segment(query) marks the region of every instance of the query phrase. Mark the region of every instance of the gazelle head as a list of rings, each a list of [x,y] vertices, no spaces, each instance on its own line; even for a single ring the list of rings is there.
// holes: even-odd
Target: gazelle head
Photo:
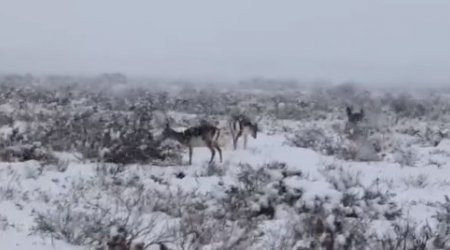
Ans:
[[[170,123],[170,118],[167,113],[164,112],[165,119],[165,123],[163,132],[161,134],[161,140],[165,140],[174,136],[174,132],[176,132],[171,128]]]
[[[169,123],[167,122],[161,135],[161,136],[163,140],[168,138],[172,136],[173,132],[173,130],[171,128]]]
[[[260,129],[258,125],[262,119],[264,117],[260,116],[255,122],[251,122],[250,127],[249,125],[251,132],[251,136],[256,139],[257,137],[257,132],[261,130]]]
[[[256,139],[257,137],[258,127],[257,123],[252,123],[249,125],[250,133],[251,131],[251,136]]]
[[[359,113],[355,113],[353,112],[351,107],[347,106],[346,108],[347,118],[348,116],[348,121],[352,123],[357,123],[363,120],[365,115],[364,116],[364,111],[361,107],[361,109]]]

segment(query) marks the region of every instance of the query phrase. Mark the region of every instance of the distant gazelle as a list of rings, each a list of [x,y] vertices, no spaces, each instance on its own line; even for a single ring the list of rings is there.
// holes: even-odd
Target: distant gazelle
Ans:
[[[355,113],[353,112],[351,107],[346,107],[347,119],[348,117],[348,122],[355,124],[362,121],[364,117],[364,111],[362,108],[359,113]]]
[[[357,135],[357,131],[361,131],[360,130],[357,125],[362,122],[365,116],[364,110],[362,109],[358,112],[353,112],[352,108],[347,106],[346,109],[347,118],[347,122],[345,126],[345,131],[350,134],[349,135],[353,136]]]

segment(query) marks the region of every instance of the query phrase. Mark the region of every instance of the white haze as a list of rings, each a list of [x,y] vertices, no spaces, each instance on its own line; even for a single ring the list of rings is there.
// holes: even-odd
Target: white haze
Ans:
[[[426,0],[373,0],[311,1],[289,0],[282,1],[264,0],[243,0],[137,1],[85,0],[70,1],[54,0],[27,1],[19,0],[12,1],[0,0],[0,72],[75,74],[93,74],[103,72],[119,72],[139,76],[218,78],[234,79],[258,76],[275,77],[293,77],[301,79],[324,79],[337,82],[350,80],[367,83],[384,83],[445,84],[450,82],[450,1]]]

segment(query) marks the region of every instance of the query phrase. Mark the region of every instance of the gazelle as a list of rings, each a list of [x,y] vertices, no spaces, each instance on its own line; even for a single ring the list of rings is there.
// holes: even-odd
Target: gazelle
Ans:
[[[242,114],[238,114],[240,115],[233,115],[229,121],[229,126],[233,141],[233,146],[236,151],[237,147],[237,144],[238,140],[242,135],[244,139],[244,149],[246,149],[247,145],[248,135],[250,134],[253,138],[257,138],[258,127],[257,123],[252,122],[248,117]]]
[[[162,135],[163,140],[168,138],[173,139],[177,141],[183,145],[188,147],[189,151],[189,165],[193,164],[192,163],[193,148],[196,147],[206,146],[210,149],[211,153],[211,158],[209,162],[210,164],[214,159],[216,149],[219,153],[221,163],[222,161],[222,151],[218,143],[218,139],[220,135],[220,130],[216,127],[209,124],[203,124],[199,126],[192,127],[187,129],[182,132],[178,132],[169,127],[171,126],[167,123]]]
[[[346,108],[347,118],[348,120],[345,126],[345,131],[346,131],[351,135],[353,136],[357,134],[357,130],[358,131],[362,132],[359,130],[357,125],[363,120],[365,116],[364,111],[362,108],[359,113],[354,113],[352,110],[352,108],[347,106]]]
[[[362,108],[359,113],[353,113],[352,108],[347,106],[346,110],[348,121],[349,122],[355,124],[363,120],[364,116],[364,111]]]

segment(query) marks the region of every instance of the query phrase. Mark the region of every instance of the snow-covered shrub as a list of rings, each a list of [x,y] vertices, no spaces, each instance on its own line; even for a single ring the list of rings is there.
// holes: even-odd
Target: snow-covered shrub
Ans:
[[[288,144],[296,147],[309,148],[324,154],[327,155],[332,155],[344,160],[370,161],[375,161],[379,160],[376,141],[374,139],[363,136],[359,136],[358,139],[350,139],[343,136],[343,131],[332,129],[328,130],[317,127],[313,127],[309,128],[301,129],[294,133],[294,135],[287,138]]]
[[[176,141],[172,140],[166,140],[159,144],[158,148],[160,152],[160,155],[162,159],[161,161],[155,160],[153,162],[154,164],[159,165],[181,165],[182,163],[182,156],[180,153],[182,150],[181,146]]]
[[[371,242],[370,246],[374,249],[389,250],[401,249],[422,250],[433,249],[430,244],[433,244],[431,238],[433,233],[431,229],[428,225],[420,226],[413,222],[408,219],[404,220],[399,220],[390,225],[391,230],[383,236],[374,235],[376,236],[371,237]],[[435,248],[438,249],[446,249],[444,248]]]
[[[312,128],[308,129],[299,131],[301,133],[296,133],[292,139],[290,141],[293,145],[297,147],[308,148],[319,148],[321,145],[326,143],[327,138],[324,133],[324,131],[318,128]]]
[[[45,235],[77,245],[86,245],[99,246],[111,241],[110,233],[113,228],[121,228],[126,234],[125,238],[127,247],[137,240],[142,241],[146,244],[152,244],[169,239],[171,235],[169,228],[158,226],[160,222],[165,220],[159,214],[151,213],[155,198],[143,186],[140,182],[135,180],[131,182],[123,177],[116,176],[115,180],[107,181],[99,181],[93,178],[73,183],[66,195],[53,200],[53,207],[45,211],[36,211],[35,216],[35,225],[32,230],[36,234]],[[103,196],[90,196],[103,190]]]
[[[106,245],[107,246],[103,247],[96,248],[96,250],[144,250],[146,246],[145,245],[144,243],[140,242],[133,242],[132,235],[131,237],[124,227],[117,227],[119,228],[114,228],[111,233],[108,240],[107,239]]]
[[[5,124],[1,129],[0,145],[4,149],[0,153],[7,161],[31,159],[49,161],[49,159],[45,159],[43,153],[50,155],[50,151],[75,151],[82,154],[86,159],[100,160],[119,163],[146,163],[154,161],[161,163],[165,160],[173,160],[179,157],[179,151],[173,150],[161,149],[158,141],[153,138],[153,120],[154,102],[164,102],[159,95],[154,96],[146,91],[136,92],[129,90],[120,95],[109,95],[110,91],[84,90],[81,86],[40,88],[39,86],[12,88],[5,103],[11,106],[12,112],[3,110],[2,114],[6,119]],[[36,142],[43,146],[35,147]],[[166,150],[163,155],[161,150]]]
[[[199,195],[195,192],[187,193],[180,189],[175,190],[177,191],[164,192],[160,191],[153,191],[151,195],[154,197],[154,201],[152,201],[152,211],[164,213],[172,217],[177,218],[181,218],[183,214],[183,209],[187,206],[203,206],[202,203],[206,202],[206,199],[212,197],[206,196],[206,197]],[[156,182],[164,186],[169,184],[157,178],[153,177],[152,179]]]
[[[418,135],[420,136],[420,142],[422,145],[429,146],[434,146],[434,147],[438,146],[440,142],[444,139],[450,138],[449,137],[449,133],[448,129],[436,127],[427,126],[424,132],[421,131]]]
[[[334,165],[329,165],[324,170],[324,174],[333,188],[341,194],[337,200],[326,197],[317,196],[312,200],[307,201],[308,206],[297,206],[305,202],[298,202],[295,209],[290,212],[288,220],[292,223],[287,223],[283,228],[283,235],[288,235],[289,238],[283,238],[282,241],[276,241],[277,245],[282,245],[287,249],[367,249],[368,246],[375,246],[374,249],[381,249],[378,240],[369,228],[376,222],[396,221],[401,216],[401,211],[395,203],[391,201],[392,194],[382,192],[375,186],[377,185],[366,187],[362,185],[358,174],[349,173]],[[299,201],[303,201],[301,196]]]
[[[402,211],[392,200],[394,194],[387,191],[385,192],[380,190],[375,183],[368,187],[362,186],[358,173],[351,173],[346,171],[341,167],[333,166],[324,168],[323,173],[327,179],[335,188],[343,194],[341,201],[340,207],[345,215],[350,217],[370,219],[380,219],[393,220],[399,217]]]
[[[450,248],[450,199],[446,194],[445,198],[445,202],[438,202],[438,209],[436,214],[434,217],[437,221],[437,225],[436,229],[431,238],[428,245],[429,249],[446,249]]]
[[[93,113],[87,114],[79,119],[72,119],[70,123],[65,130],[57,134],[66,133],[74,144],[73,147],[87,158],[100,159],[107,162],[120,163],[142,163],[151,161],[153,159],[162,159],[160,152],[158,143],[154,138],[149,124],[151,120],[151,111],[146,103],[142,106],[134,107],[134,112],[130,114],[125,114],[119,113],[98,117]]]
[[[406,94],[401,94],[397,96],[387,95],[384,98],[385,103],[387,103],[393,111],[398,117],[417,118],[424,117],[429,110],[428,106],[418,100],[418,99]]]
[[[284,204],[291,206],[302,197],[302,190],[286,185],[284,182],[285,178],[296,177],[300,178],[302,176],[301,172],[288,171],[286,164],[278,162],[273,162],[260,166],[253,166],[246,164],[242,164],[239,166],[241,170],[238,176],[238,184],[227,188],[225,197],[221,199],[220,203],[223,204],[224,211],[227,211],[226,216],[231,220],[240,220],[244,218],[248,219],[261,217],[269,219],[273,219],[275,212],[275,205]]]
[[[306,213],[299,214],[293,227],[294,235],[296,243],[294,249],[299,249],[303,250],[310,249],[365,249],[368,243],[368,236],[366,232],[368,225],[366,221],[356,218],[347,216],[342,209],[337,208],[329,209],[326,201],[319,199],[317,199],[313,208]]]
[[[278,105],[280,106],[276,112],[276,116],[278,119],[293,120],[301,120],[308,116],[310,113],[306,111],[306,109],[299,105],[295,103],[283,103],[283,105],[279,104]]]
[[[404,166],[415,167],[417,163],[419,160],[418,156],[418,152],[414,148],[408,147],[401,147],[396,149],[394,156],[394,161],[402,166]]]
[[[428,185],[429,181],[428,180],[428,176],[424,174],[420,174],[416,176],[410,176],[406,178],[404,178],[404,182],[407,187],[420,188],[424,188]]]
[[[13,124],[2,127],[2,135],[0,138],[0,143],[1,147],[0,152],[0,160],[8,162],[21,161],[35,160],[40,161],[46,164],[56,163],[57,159],[53,156],[51,152],[42,146],[40,142],[31,140],[29,131],[30,130],[26,123],[17,121]]]
[[[36,160],[46,165],[53,164],[58,164],[58,159],[48,150],[44,148],[38,144],[24,144],[22,145],[18,145],[6,147],[0,150],[0,160],[8,162]]]
[[[214,162],[210,163],[207,163],[203,164],[203,166],[204,172],[200,173],[200,176],[224,176],[229,166],[225,163],[226,164],[220,164],[220,165]]]
[[[8,221],[7,217],[4,216],[0,214],[0,231],[5,231],[11,226]]]
[[[248,249],[258,238],[256,220],[250,218],[246,220],[234,221],[230,221],[227,217],[223,215],[224,211],[219,207],[210,207],[198,204],[194,206],[187,206],[182,211],[181,217],[176,226],[174,245],[179,249],[200,249],[207,246],[210,249]]]
[[[60,197],[51,197],[53,206],[50,210],[35,212],[36,223],[32,231],[35,233],[66,241],[72,244],[104,247],[99,249],[110,249],[114,245],[120,249],[131,249],[132,242],[144,242],[140,246],[146,248],[151,245],[158,245],[170,247],[177,249],[198,249],[202,247],[210,247],[210,249],[246,249],[254,244],[258,237],[257,223],[256,219],[250,219],[230,220],[229,211],[219,198],[206,194],[198,194],[194,192],[186,192],[180,189],[176,192],[172,192],[166,187],[167,183],[155,177],[151,179],[162,189],[147,187],[139,176],[131,174],[124,167],[108,164],[101,164],[92,178],[80,179],[73,183],[68,192]],[[111,234],[112,228],[116,228],[119,233]]]
[[[377,142],[373,142],[366,139],[363,139],[356,141],[347,148],[347,150],[343,151],[341,151],[345,153],[342,158],[346,160],[368,161],[379,161],[380,159],[379,155],[378,157],[377,147],[380,146],[375,143]]]
[[[334,155],[338,149],[339,144],[335,138],[330,136],[324,129],[316,127],[308,128],[297,130],[292,137],[288,137],[288,141],[290,145],[297,147],[305,148],[309,148],[328,155]]]
[[[16,198],[20,196],[22,188],[21,189],[21,184],[20,180],[21,178],[19,173],[9,166],[8,168],[4,168],[0,170],[1,175],[3,178],[0,182],[0,200],[11,200]]]
[[[445,195],[445,202],[441,202],[437,203],[437,211],[435,216],[433,216],[437,223],[436,227],[432,227],[428,224],[422,225],[412,222],[409,218],[397,220],[390,226],[392,230],[387,234],[383,236],[376,236],[372,239],[375,241],[371,244],[373,248],[386,250],[397,249],[417,249],[421,250],[438,249],[446,249],[450,248],[450,240],[449,236],[450,230],[450,199]]]
[[[240,101],[245,99],[238,94],[230,93],[225,93],[212,89],[205,88],[203,89],[195,89],[191,87],[185,87],[179,91],[169,98],[168,104],[165,108],[171,107],[175,111],[193,114],[204,115],[208,116],[213,115],[226,115],[229,110],[236,106]]]
[[[293,222],[289,222],[285,224],[275,225],[268,227],[264,233],[266,235],[260,240],[259,244],[267,249],[292,249],[295,244],[295,234],[293,228]]]

